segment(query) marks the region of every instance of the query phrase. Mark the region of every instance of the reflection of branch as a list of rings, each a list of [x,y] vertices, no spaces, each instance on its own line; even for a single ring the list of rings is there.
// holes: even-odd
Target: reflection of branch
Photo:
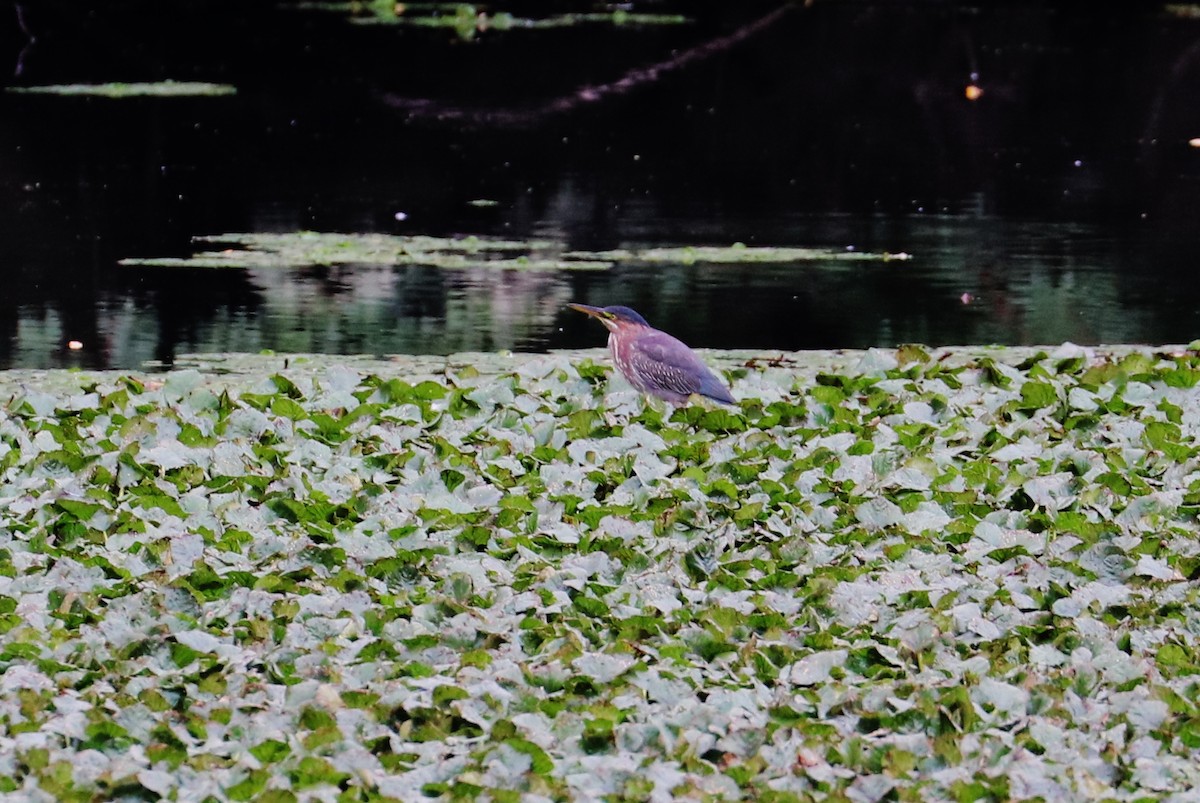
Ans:
[[[20,3],[16,3],[15,8],[18,26],[28,39],[18,56],[14,74],[16,77],[22,75],[24,71],[24,63],[27,56],[35,46],[37,42],[37,38],[25,20],[25,13],[24,6]]]
[[[1165,106],[1171,93],[1179,82],[1182,75],[1191,68],[1191,64],[1200,54],[1200,41],[1191,45],[1173,63],[1169,78],[1153,100],[1142,138],[1144,151],[1152,144],[1157,142]]]
[[[556,97],[530,108],[508,109],[469,108],[444,105],[435,100],[401,97],[391,93],[385,94],[385,102],[392,107],[408,112],[412,116],[485,125],[518,127],[531,124],[549,116],[566,113],[609,98],[620,96],[657,81],[669,74],[728,50],[774,24],[796,6],[788,3],[729,34],[696,46],[650,66],[631,70],[613,83],[583,86],[566,95]]]

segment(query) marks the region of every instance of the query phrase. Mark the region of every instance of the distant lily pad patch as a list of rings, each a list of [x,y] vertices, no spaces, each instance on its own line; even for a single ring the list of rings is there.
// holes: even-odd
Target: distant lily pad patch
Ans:
[[[481,268],[527,270],[601,270],[611,266],[611,262],[563,256],[562,249],[550,241],[536,240],[515,241],[471,236],[452,238],[379,234],[347,234],[304,231],[292,233],[252,233],[215,235],[195,238],[197,242],[209,245],[210,249],[189,257],[177,258],[129,258],[120,260],[120,264],[130,266],[213,268],[252,268],[350,265],[381,266],[416,265],[453,269]]]
[[[1200,19],[1200,4],[1191,3],[1189,4],[1168,4],[1163,7],[1165,13],[1181,18]]]
[[[160,82],[132,83],[116,82],[92,84],[69,84],[20,87],[9,87],[7,91],[20,94],[40,94],[70,96],[92,96],[110,98],[149,97],[220,96],[236,94],[236,87],[229,85],[204,82],[188,82],[162,81]]]
[[[677,14],[642,13],[623,8],[613,10],[554,14],[536,17],[525,17],[506,11],[495,11],[474,4],[441,2],[423,3],[398,3],[387,0],[375,0],[371,2],[348,2],[316,0],[294,4],[292,9],[348,14],[353,22],[359,24],[383,24],[452,29],[466,40],[486,31],[505,31],[519,29],[544,29],[567,28],[588,25],[633,26],[676,26],[690,23],[692,18]]]
[[[568,250],[563,243],[545,239],[511,240],[474,236],[455,237],[409,236],[372,233],[331,233],[303,231],[288,233],[240,233],[197,237],[194,242],[206,244],[208,249],[187,257],[138,257],[119,260],[121,265],[138,266],[203,268],[248,268],[350,265],[417,265],[454,269],[481,268],[525,270],[605,270],[620,264],[699,264],[788,263],[827,261],[881,261],[910,259],[908,254],[869,253],[829,249],[785,247],[713,246],[658,247],[593,251]]]
[[[623,11],[604,13],[578,13],[554,15],[538,18],[521,17],[505,12],[491,14],[475,11],[473,6],[459,6],[450,13],[401,14],[353,18],[356,23],[386,23],[419,27],[451,28],[465,38],[490,30],[501,31],[516,29],[545,29],[566,28],[589,25],[636,26],[671,26],[687,24],[692,20],[684,15],[631,13]]]
[[[591,259],[604,259],[622,262],[700,264],[775,263],[792,263],[814,261],[876,261],[907,260],[912,258],[908,253],[877,253],[819,248],[757,246],[736,243],[729,246],[686,246],[588,252],[571,252],[572,256],[586,256]]]

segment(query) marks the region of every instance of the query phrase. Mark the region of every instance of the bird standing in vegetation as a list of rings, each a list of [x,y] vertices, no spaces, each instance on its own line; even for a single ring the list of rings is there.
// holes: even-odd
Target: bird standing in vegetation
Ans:
[[[638,390],[677,405],[685,405],[694,393],[726,404],[737,404],[728,388],[699,358],[689,347],[675,337],[651,327],[639,313],[625,306],[598,307],[573,303],[569,307],[598,319],[610,332],[608,343],[615,365],[624,378]]]

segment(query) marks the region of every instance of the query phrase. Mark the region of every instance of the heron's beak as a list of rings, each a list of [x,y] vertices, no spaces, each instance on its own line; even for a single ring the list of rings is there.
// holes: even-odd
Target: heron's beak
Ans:
[[[568,307],[575,310],[596,318],[610,330],[615,329],[615,321],[611,313],[609,313],[602,308],[583,304],[573,303],[568,303]]]

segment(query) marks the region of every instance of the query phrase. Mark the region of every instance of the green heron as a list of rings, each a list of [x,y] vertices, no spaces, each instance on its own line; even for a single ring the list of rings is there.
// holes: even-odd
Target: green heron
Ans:
[[[651,327],[639,313],[625,306],[598,307],[572,303],[569,307],[598,319],[610,332],[608,343],[615,365],[628,382],[639,390],[676,405],[684,405],[694,393],[727,404],[737,404],[728,388],[714,375],[691,349],[675,337]]]

